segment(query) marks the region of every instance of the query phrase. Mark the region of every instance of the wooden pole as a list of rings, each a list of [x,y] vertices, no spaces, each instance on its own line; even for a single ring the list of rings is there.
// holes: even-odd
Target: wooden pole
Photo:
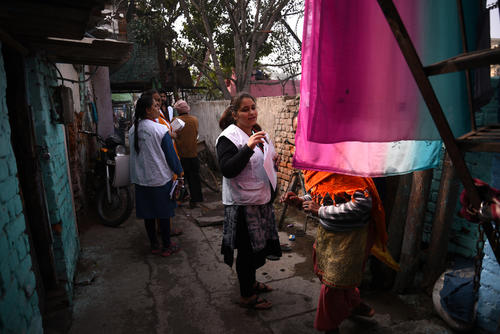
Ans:
[[[416,268],[419,258],[421,238],[422,236],[426,208],[432,180],[433,169],[422,171],[417,171],[412,174],[412,183],[403,238],[399,263],[401,267],[401,272],[398,271],[393,289],[396,293],[402,293],[413,285]]]
[[[458,199],[459,181],[456,176],[456,172],[447,153],[443,165],[442,174],[436,207],[436,210],[432,226],[431,242],[428,251],[426,265],[424,269],[424,275],[425,279],[423,283],[425,287],[431,287],[445,269],[446,260],[449,242],[449,236],[455,212],[456,204]]]
[[[475,112],[473,105],[472,86],[471,76],[470,69],[465,69],[466,83],[470,117],[471,123],[471,128],[474,132],[477,129],[476,124],[474,112]],[[466,31],[464,15],[463,10],[462,0],[457,0],[457,8],[459,16],[460,27],[462,40],[463,52],[466,53],[468,52],[468,47]]]
[[[388,250],[397,262],[400,256],[402,242],[404,233],[409,201],[412,182],[412,173],[398,176],[399,180],[391,213],[388,219],[388,235],[389,237],[387,246]],[[396,272],[386,266],[375,265],[373,269],[377,282],[381,282],[380,288],[391,288],[393,284],[396,274]]]
[[[458,176],[465,189],[472,208],[479,209],[481,203],[481,199],[465,161],[463,152],[460,150],[432,86],[408,33],[392,0],[377,0],[380,7],[390,27],[421,93],[441,137]],[[483,227],[486,235],[491,244],[496,246],[493,228],[490,222],[483,222]],[[497,262],[500,263],[500,247],[495,247],[493,251],[495,255]],[[492,63],[497,62],[498,58],[492,61]]]

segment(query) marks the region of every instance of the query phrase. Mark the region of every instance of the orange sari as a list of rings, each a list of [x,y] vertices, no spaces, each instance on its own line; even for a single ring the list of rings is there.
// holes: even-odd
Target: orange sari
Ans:
[[[160,111],[160,115],[158,119],[158,123],[159,123],[166,126],[168,128],[169,134],[172,133],[172,128],[171,124],[166,118],[161,110]],[[179,159],[179,157],[178,152],[174,138],[172,136],[172,140],[174,148],[174,149]]]

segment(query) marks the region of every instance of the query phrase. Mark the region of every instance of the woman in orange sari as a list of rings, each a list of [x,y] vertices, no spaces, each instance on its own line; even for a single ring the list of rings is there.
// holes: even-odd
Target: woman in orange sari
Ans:
[[[298,197],[294,192],[289,192],[283,195],[281,201],[297,207],[320,218],[316,239],[313,249],[314,270],[322,284],[314,326],[317,330],[329,333],[338,333],[338,329],[342,321],[351,315],[373,316],[374,310],[362,301],[357,287],[361,281],[365,263],[370,252],[393,269],[398,270],[398,265],[386,250],[387,235],[385,225],[385,215],[380,198],[372,178],[313,171],[303,171],[307,193],[304,197]]]

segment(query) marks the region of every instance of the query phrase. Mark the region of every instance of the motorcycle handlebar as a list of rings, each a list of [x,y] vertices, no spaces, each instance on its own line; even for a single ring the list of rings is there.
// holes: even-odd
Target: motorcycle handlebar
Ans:
[[[104,141],[102,137],[97,134],[97,133],[85,130],[80,130],[77,132],[81,133],[94,137],[96,137],[98,141],[102,143],[103,145],[104,143]]]
[[[77,132],[93,136],[97,136],[97,133],[96,133],[89,131],[84,130],[80,130]]]

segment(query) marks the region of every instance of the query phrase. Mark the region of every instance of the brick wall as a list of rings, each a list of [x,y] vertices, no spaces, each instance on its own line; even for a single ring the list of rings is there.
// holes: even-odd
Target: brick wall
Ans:
[[[478,325],[487,331],[494,332],[500,330],[500,266],[496,260],[490,245],[487,241],[484,248],[485,254],[483,261],[483,269],[481,273],[481,286],[479,291],[478,312]],[[482,115],[485,124],[497,123],[500,122],[500,106],[498,102],[498,94],[495,100],[487,106],[485,115]],[[500,152],[492,156],[491,171],[491,176],[490,185],[500,190]],[[497,87],[499,79],[494,80],[495,87]]]
[[[289,184],[289,180],[294,170],[292,166],[293,146],[295,138],[295,133],[292,126],[292,120],[298,111],[299,105],[299,99],[294,97],[286,100],[285,105],[278,113],[277,116],[275,128],[275,143],[277,152],[281,158],[280,165],[278,171],[278,190],[282,193],[286,190]],[[291,144],[287,143],[287,139]]]
[[[60,282],[65,285],[70,299],[72,294],[72,283],[75,271],[76,263],[79,252],[79,243],[75,218],[73,210],[72,195],[69,183],[67,160],[65,145],[65,130],[63,125],[54,123],[51,114],[53,109],[50,96],[51,92],[51,86],[57,86],[55,71],[53,67],[42,61],[40,57],[27,58],[26,65],[29,100],[33,114],[35,126],[35,133],[37,144],[41,147],[45,147],[50,154],[50,159],[41,161],[42,172],[50,218],[54,239],[54,252],[56,263],[56,269]]]
[[[19,192],[19,186],[17,176],[17,168],[11,144],[9,120],[5,97],[6,87],[6,79],[3,60],[0,52],[0,190],[0,313],[0,333],[42,333],[42,321],[38,304],[38,296],[35,289],[36,285],[35,276],[33,272],[28,237],[25,232],[26,225],[22,211],[22,204]]]
[[[500,326],[500,267],[497,262],[489,243],[487,242],[485,246],[485,255],[483,259],[483,269],[481,273],[481,284],[479,292],[478,308],[477,313],[477,322],[480,327],[490,332],[495,332]]]

